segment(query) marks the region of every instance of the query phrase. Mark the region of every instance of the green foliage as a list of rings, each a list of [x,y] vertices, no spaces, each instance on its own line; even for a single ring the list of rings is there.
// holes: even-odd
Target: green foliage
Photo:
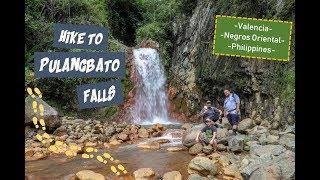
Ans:
[[[34,79],[33,74],[33,70],[32,72],[28,66],[25,66],[25,87],[32,86],[33,86]]]
[[[108,47],[108,51],[113,52],[124,52],[126,48],[126,46],[125,46],[116,40],[114,39],[109,39],[108,42],[109,40]]]
[[[295,70],[294,66],[290,66],[286,64],[278,62],[275,62],[275,71],[273,71],[273,73],[269,75],[270,86],[272,86],[272,88],[270,88],[271,93],[269,94],[273,94],[276,97],[280,97],[280,102],[284,103],[288,103],[291,104],[295,99]]]
[[[105,117],[111,117],[115,115],[118,111],[118,107],[116,106],[112,106],[110,107],[104,107],[102,108],[96,113],[95,118],[103,121],[105,120]]]
[[[44,99],[50,104],[67,114],[76,114],[83,117],[90,116],[95,116],[102,119],[110,117],[118,111],[117,107],[111,107],[83,110],[79,111],[77,107],[75,88],[80,84],[106,81],[106,78],[83,78],[43,79],[35,79],[33,75],[33,55],[35,51],[80,51],[78,50],[58,49],[53,47],[53,34],[52,23],[90,24],[108,27],[110,31],[108,51],[123,52],[126,47],[121,42],[129,46],[134,46],[146,38],[150,38],[156,41],[160,44],[160,54],[165,66],[166,72],[169,72],[173,50],[173,43],[175,40],[173,36],[173,27],[175,20],[187,16],[191,16],[198,2],[197,0],[53,0],[25,0],[25,86],[36,86],[40,88],[44,94]],[[295,4],[294,0],[287,0],[283,2],[282,10],[280,12],[276,0],[234,0],[228,1],[222,0],[218,0],[214,2],[214,14],[218,14],[271,19],[293,20]],[[295,79],[294,74],[294,68],[280,64],[275,66],[277,74],[272,74],[270,78],[272,82],[274,94],[278,95],[280,91],[281,99],[288,101],[294,100]],[[208,61],[205,67],[197,68],[197,74],[201,74],[205,77],[209,77],[216,72]],[[126,77],[122,81],[125,96],[134,87],[129,79],[129,73],[127,69]],[[247,82],[238,78],[240,86],[244,86]],[[205,0],[198,3],[209,3],[209,0]],[[203,90],[202,90],[202,94],[211,94]],[[198,50],[205,52],[205,48]],[[214,85],[215,81],[209,82]]]
[[[136,0],[108,0],[106,6],[106,10],[108,22],[110,29],[110,30],[114,37],[127,45],[132,46],[136,43],[134,42],[135,38],[135,31],[142,18],[140,6]]]
[[[216,14],[220,14],[227,15],[244,17],[263,18],[270,18],[276,13],[274,8],[272,7],[276,6],[273,4],[276,2],[272,2],[264,0],[230,0],[232,1],[218,0],[217,3]]]
[[[161,24],[157,22],[153,22],[145,25],[137,29],[137,42],[141,42],[142,40],[146,38],[150,38],[158,42],[162,42],[166,40],[165,37],[166,37],[166,33],[164,29]]]
[[[143,14],[144,24],[152,22],[166,23],[170,24],[170,23],[176,15],[180,6],[180,1],[176,0],[165,1],[161,0],[144,0],[140,3],[141,5],[143,10]]]
[[[161,44],[160,47],[161,57],[166,68],[167,70],[170,66],[170,61],[172,50],[172,43],[169,38],[169,37],[165,31],[165,25],[157,22],[153,22],[145,25],[137,29],[137,42],[139,42],[140,43],[143,39],[150,38],[156,41]]]
[[[139,44],[143,39],[150,38],[156,41],[160,44],[160,53],[167,73],[169,72],[169,68],[171,63],[171,59],[173,50],[173,40],[172,36],[173,28],[172,30],[174,20],[181,11],[182,4],[183,0],[174,0],[170,1],[156,0],[141,0],[137,2],[141,7],[143,11],[143,23],[136,31],[136,42]]]
[[[80,117],[92,117],[96,116],[101,119],[105,119],[113,115],[117,111],[117,107],[112,107],[92,109],[79,110],[77,106],[76,92],[76,87],[82,84],[99,82],[109,80],[104,78],[49,78],[35,79],[33,73],[33,54],[37,51],[64,51],[77,52],[81,50],[77,49],[60,49],[52,47],[53,41],[53,23],[89,24],[95,25],[106,26],[108,25],[107,21],[106,2],[105,0],[57,0],[53,1],[49,0],[25,0],[25,39],[25,87],[38,87],[43,92],[44,100],[54,107],[58,109],[60,114],[72,115]],[[108,51],[123,52],[126,47],[114,39],[109,32],[109,42]],[[132,88],[128,84],[126,88]],[[129,81],[127,75],[127,79],[122,81]]]
[[[197,4],[197,0],[180,0],[179,4],[179,8],[180,12],[185,14],[189,16],[192,14],[193,8],[194,10]]]
[[[290,68],[292,69],[289,69],[285,72],[283,77],[281,79],[281,85],[283,89],[282,90],[281,96],[280,96],[282,101],[286,102],[290,102],[294,101],[295,97],[295,72],[294,68]]]
[[[107,25],[106,13],[104,9],[105,4],[105,0],[57,0],[53,1],[49,0],[25,0],[25,27],[26,49],[26,54],[29,56],[24,60],[31,61],[33,52],[41,50],[44,51],[51,50],[55,50],[52,46],[53,36],[52,23],[62,23],[85,24],[91,24],[105,26]]]

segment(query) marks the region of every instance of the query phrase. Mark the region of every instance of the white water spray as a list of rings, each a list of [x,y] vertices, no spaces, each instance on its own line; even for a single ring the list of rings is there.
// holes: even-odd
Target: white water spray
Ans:
[[[141,124],[153,124],[157,123],[164,124],[170,124],[170,121],[168,119],[168,111],[167,102],[168,100],[165,87],[166,79],[163,66],[158,53],[157,50],[150,48],[140,48],[133,51],[134,57],[134,62],[136,69],[138,81],[135,105],[132,114],[134,118],[134,123]]]

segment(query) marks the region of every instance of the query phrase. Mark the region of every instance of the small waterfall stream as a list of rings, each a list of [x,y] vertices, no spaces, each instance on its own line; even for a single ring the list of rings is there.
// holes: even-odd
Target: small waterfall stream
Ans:
[[[132,114],[134,118],[134,123],[142,125],[146,128],[158,123],[164,125],[165,129],[163,133],[160,137],[156,137],[144,138],[133,144],[125,144],[115,147],[111,147],[107,149],[114,157],[120,159],[126,166],[127,170],[131,173],[139,168],[150,167],[154,169],[158,174],[163,174],[171,170],[179,171],[183,177],[188,177],[187,167],[188,164],[193,157],[185,150],[177,152],[168,152],[167,147],[182,147],[181,137],[184,131],[180,129],[181,125],[174,120],[169,120],[168,113],[168,99],[166,91],[166,79],[164,69],[158,53],[155,49],[147,48],[134,49],[134,64],[137,76],[137,85],[136,98]],[[67,158],[63,155],[50,156],[46,159],[26,162],[26,171],[30,178],[28,179],[68,179],[77,172],[81,170],[88,169],[103,175],[108,179],[115,179],[114,173],[108,168],[112,163],[108,161],[107,168],[105,164],[99,162],[94,159],[85,159],[80,156],[71,159]],[[142,149],[137,146],[155,141],[161,144],[160,149],[154,150]],[[104,152],[106,150],[101,148],[97,154]],[[122,179],[126,179],[125,175]]]
[[[134,64],[136,68],[137,78],[138,79],[137,90],[135,105],[132,114],[134,118],[134,123],[145,125],[158,123],[163,124],[169,124],[171,123],[168,118],[168,109],[167,102],[168,100],[166,92],[166,80],[164,68],[161,62],[159,54],[156,49],[148,48],[140,48],[133,51],[134,57]]]

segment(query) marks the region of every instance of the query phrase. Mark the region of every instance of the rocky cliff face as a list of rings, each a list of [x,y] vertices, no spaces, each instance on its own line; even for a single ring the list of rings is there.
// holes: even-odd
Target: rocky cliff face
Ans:
[[[246,117],[250,116],[256,119],[266,119],[276,128],[282,125],[294,122],[294,84],[288,84],[290,77],[294,79],[294,34],[293,36],[292,59],[288,62],[276,62],[267,60],[247,59],[241,58],[216,56],[212,54],[213,46],[214,24],[214,14],[237,16],[287,20],[292,21],[294,18],[294,2],[281,0],[275,1],[266,1],[256,0],[251,2],[229,1],[199,1],[191,16],[182,15],[176,18],[174,25],[174,46],[172,62],[170,69],[169,97],[174,105],[173,110],[182,113],[190,119],[195,119],[194,116],[200,109],[204,101],[210,99],[218,107],[223,104],[223,90],[226,85],[232,87],[233,91],[239,95],[241,99],[241,111],[242,117]]]

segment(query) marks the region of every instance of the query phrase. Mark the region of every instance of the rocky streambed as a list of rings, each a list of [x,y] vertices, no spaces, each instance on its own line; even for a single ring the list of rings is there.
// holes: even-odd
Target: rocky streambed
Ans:
[[[218,144],[217,152],[210,146],[203,146],[195,142],[195,137],[204,124],[186,124],[178,126],[166,126],[159,124],[145,126],[123,123],[112,123],[89,120],[76,119],[71,117],[62,117],[61,126],[50,135],[53,141],[47,144],[37,141],[34,135],[44,133],[31,127],[26,126],[26,147],[25,151],[26,165],[26,179],[84,179],[88,178],[99,179],[196,179],[294,179],[295,171],[295,130],[293,125],[282,131],[273,129],[266,121],[257,123],[251,119],[244,119],[240,122],[238,134],[234,135],[229,131],[227,120],[224,118],[217,134]],[[81,148],[74,157],[68,157],[63,153],[52,152],[47,148],[56,141],[62,141],[68,144],[75,144]],[[86,147],[95,147],[99,151],[93,153],[95,156],[104,152],[109,152],[115,160],[105,164],[98,161],[94,158],[85,159],[81,157]],[[115,166],[120,163],[125,166],[128,173],[117,176],[111,171],[110,166]]]
[[[241,121],[238,128],[239,132],[235,134],[230,130],[228,130],[228,124],[227,119],[223,119],[222,127],[218,128],[217,135],[218,145],[217,152],[214,153],[211,146],[203,146],[195,141],[195,136],[205,124],[196,125],[186,131],[182,139],[183,145],[189,148],[189,154],[195,155],[196,157],[192,159],[188,165],[188,179],[249,179],[253,180],[288,179],[294,179],[295,175],[295,125],[289,126],[283,131],[272,129],[272,126],[266,122],[264,122],[257,124],[251,119],[248,118]]]
[[[31,127],[26,127],[26,149],[25,153],[26,161],[26,179],[73,179],[78,177],[77,173],[87,169],[102,175],[105,179],[133,179],[135,171],[141,168],[152,168],[153,173],[153,177],[160,177],[169,170],[175,170],[187,178],[187,164],[193,157],[188,153],[187,148],[182,145],[181,140],[184,129],[178,129],[173,125],[164,126],[159,124],[148,126],[143,126],[124,123],[103,123],[98,121],[90,120],[75,119],[70,117],[63,117],[61,124],[63,124],[50,135],[54,140],[50,144],[54,144],[54,141],[62,141],[68,144],[75,144],[82,149],[78,151],[78,155],[74,157],[67,157],[62,150],[61,153],[51,152],[48,148],[49,144],[43,144],[36,139],[34,135],[44,133]],[[115,160],[106,164],[101,163],[94,158],[85,159],[81,157],[86,147],[95,147],[99,151],[92,154],[96,156],[105,152],[110,153]],[[129,174],[117,176],[110,170],[111,164],[115,166],[120,163],[125,166]],[[96,174],[85,172],[84,174],[97,178]],[[137,175],[146,173],[138,171]]]

